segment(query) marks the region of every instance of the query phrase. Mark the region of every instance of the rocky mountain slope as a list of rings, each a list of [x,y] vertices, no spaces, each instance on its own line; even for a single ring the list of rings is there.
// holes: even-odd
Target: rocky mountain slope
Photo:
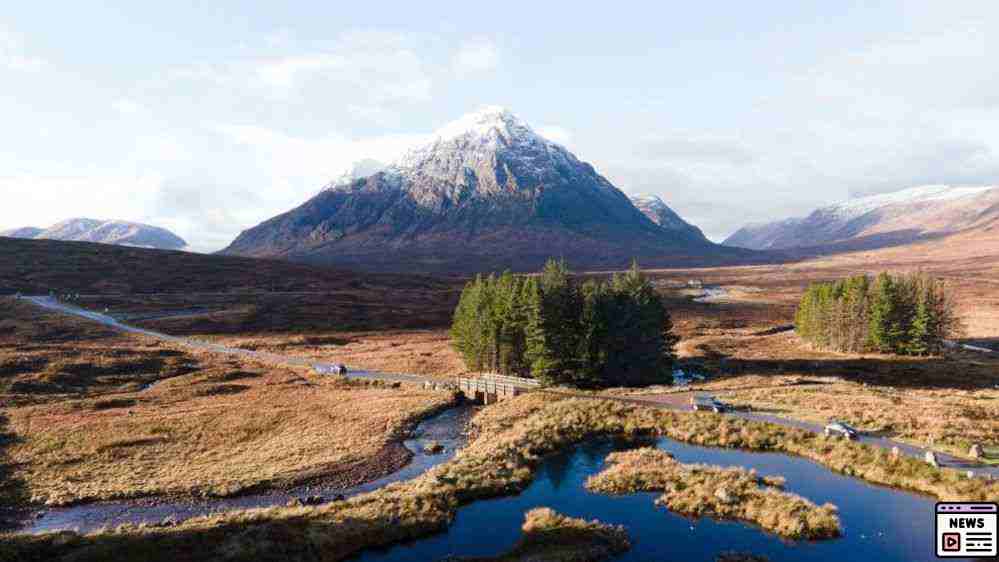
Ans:
[[[360,179],[337,180],[301,206],[243,232],[223,253],[263,257],[274,257],[384,271],[468,272],[509,268],[518,271],[536,269],[550,256],[565,257],[574,268],[618,268],[626,266],[634,256],[646,265],[712,263],[744,257],[747,253],[716,246],[690,230],[662,228],[647,217],[589,164],[581,161],[562,146],[546,140],[507,110],[490,107],[465,116],[438,131],[431,142],[414,149],[386,169]]]
[[[46,229],[30,227],[8,230],[0,234],[8,237],[90,242],[160,249],[182,249],[188,245],[185,241],[166,229],[149,225],[118,220],[102,220],[83,218],[73,218],[61,222]]]
[[[630,194],[629,198],[635,207],[640,210],[643,214],[663,229],[684,234],[693,238],[707,240],[702,231],[697,227],[685,221],[664,202],[659,196],[648,194]]]
[[[0,231],[0,236],[4,237],[32,239],[36,237],[44,231],[44,229],[35,227],[20,227],[22,228],[17,228]]]
[[[840,250],[860,250],[908,244],[917,241],[941,237],[970,230],[990,228],[999,221],[999,187],[955,187],[938,185],[915,187],[891,193],[853,199],[846,202],[821,208],[802,218],[793,218],[766,224],[748,225],[735,232],[724,241],[725,245],[762,250],[767,249],[824,248]]]

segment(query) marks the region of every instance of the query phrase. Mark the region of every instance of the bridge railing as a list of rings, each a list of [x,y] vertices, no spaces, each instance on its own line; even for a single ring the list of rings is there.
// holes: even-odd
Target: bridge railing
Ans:
[[[539,387],[541,383],[535,379],[505,375],[494,373],[481,373],[478,378],[507,384],[522,388],[535,388]]]

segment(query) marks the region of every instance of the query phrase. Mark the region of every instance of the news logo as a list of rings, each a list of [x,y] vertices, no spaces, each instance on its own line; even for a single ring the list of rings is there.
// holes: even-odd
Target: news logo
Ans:
[[[999,519],[999,505],[991,503],[941,502],[936,504],[936,555],[941,558],[956,557],[996,557],[999,553],[997,549],[997,519]]]

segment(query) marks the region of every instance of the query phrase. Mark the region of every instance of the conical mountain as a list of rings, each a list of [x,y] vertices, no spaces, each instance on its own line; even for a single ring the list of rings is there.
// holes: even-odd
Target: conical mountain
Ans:
[[[243,232],[223,253],[263,257],[273,257],[383,271],[465,272],[501,269],[520,271],[536,269],[550,256],[565,257],[574,268],[621,268],[637,257],[643,265],[673,265],[722,261],[745,253],[715,245],[700,237],[659,227],[634,206],[626,196],[593,168],[559,145],[543,138],[508,110],[488,106],[441,128],[427,144],[413,149],[385,170],[351,181],[338,180],[299,207]]]

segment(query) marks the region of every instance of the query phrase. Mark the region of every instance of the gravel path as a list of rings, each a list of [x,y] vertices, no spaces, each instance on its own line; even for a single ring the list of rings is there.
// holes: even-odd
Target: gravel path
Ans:
[[[275,364],[311,368],[317,372],[330,371],[336,364],[311,361],[306,359],[224,346],[188,338],[172,336],[122,323],[109,316],[66,304],[47,296],[30,296],[21,298],[40,307],[88,319],[120,331],[135,333],[204,351],[248,357]],[[678,410],[688,410],[692,391],[657,395],[627,396],[602,396],[597,398],[621,401],[641,405]],[[348,378],[420,384],[440,381],[419,375],[402,373],[387,373],[356,368],[348,365]],[[942,466],[974,471],[975,475],[999,478],[999,466],[984,465],[937,451],[933,451]],[[795,427],[818,433],[824,429],[820,425],[761,413],[749,412],[728,412],[727,415],[789,427]],[[860,434],[858,441],[887,449],[897,447],[901,453],[921,459],[930,450],[882,437]],[[591,395],[559,392],[566,395],[590,398],[596,398]]]

